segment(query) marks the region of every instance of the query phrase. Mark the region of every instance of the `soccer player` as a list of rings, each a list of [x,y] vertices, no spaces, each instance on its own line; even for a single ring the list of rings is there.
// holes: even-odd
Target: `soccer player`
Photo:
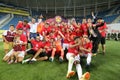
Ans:
[[[20,37],[19,36],[15,36],[13,44],[13,52],[11,56],[10,57],[10,61],[9,59],[8,64],[12,64],[13,62],[17,63],[18,62],[17,58],[19,53],[21,53],[22,49],[22,44],[21,46],[22,42],[21,40],[20,42]],[[15,60],[14,62],[14,58],[15,56]]]
[[[82,69],[80,63],[80,57],[78,53],[78,48],[80,47],[78,47],[79,43],[79,39],[80,41],[79,37],[75,37],[74,41],[71,41],[69,45],[68,52],[66,56],[66,57],[68,61],[68,69],[67,73],[66,78],[69,78],[75,75],[75,73],[76,72],[72,71],[73,64],[77,65],[76,66],[77,74],[78,74],[78,78],[79,80],[82,76]],[[76,45],[77,43],[78,45]]]
[[[50,31],[51,33],[51,28],[48,22],[45,22],[45,25],[43,25],[42,34],[42,36],[46,36],[49,35]]]
[[[47,36],[44,43],[44,48],[47,55],[49,58],[51,56],[52,50],[55,46],[54,43],[55,40],[54,37],[50,36],[52,37],[48,36]]]
[[[87,27],[87,22],[85,18],[82,20],[81,28],[82,30],[82,36],[85,35],[87,35],[88,28]]]
[[[28,23],[30,26],[30,38],[29,36],[30,39],[33,38],[35,39],[37,35],[37,29],[39,22],[38,24],[34,18],[33,17],[30,23]]]
[[[17,61],[20,62],[22,62],[23,58],[24,60],[25,53],[27,42],[27,37],[23,34],[23,30],[22,29],[18,29],[18,34],[15,34],[20,37],[20,41],[22,41],[21,46],[22,44],[22,52],[21,50],[17,57]],[[4,61],[9,61],[10,59],[11,54],[12,56],[13,50],[13,49],[9,51],[3,58]]]
[[[10,50],[11,50],[13,46],[13,40],[15,35],[14,26],[15,25],[10,25],[9,30],[5,31],[2,36],[3,37],[4,47],[4,51],[6,55],[9,51]]]
[[[98,47],[100,40],[101,36],[98,30],[99,26],[97,26],[91,23],[87,23],[88,29],[88,36],[89,38],[92,42],[93,47],[92,50],[93,55],[96,55],[98,48]]]
[[[90,66],[92,55],[92,43],[87,36],[84,36],[83,39],[84,40],[82,44],[82,45],[79,46],[79,51],[81,56],[83,56],[87,58],[86,61],[87,61],[86,66],[86,70],[89,71],[90,71]]]
[[[101,40],[102,50],[103,56],[105,53],[105,45],[106,39],[105,41],[106,36],[106,32],[107,26],[103,19],[101,18],[99,19],[98,20],[98,24],[100,24],[102,26],[98,28],[99,31],[101,35]],[[99,52],[99,49],[98,50]]]
[[[66,49],[68,49],[70,40],[70,30],[68,29],[67,28],[64,34],[63,43],[63,47],[64,51]]]
[[[30,58],[22,61],[22,63],[24,63],[30,61],[38,61],[47,60],[48,58],[45,52],[44,50],[43,52],[43,48],[44,46],[42,42],[43,41],[41,41],[39,36],[37,36],[36,39],[32,38],[31,41],[31,42],[33,46],[34,47],[26,51],[28,52],[25,53],[29,54],[33,54],[34,55]],[[38,58],[38,56],[39,56],[39,57]]]
[[[26,35],[27,38],[29,38],[29,35],[30,25],[29,25],[27,20],[23,20],[25,21],[19,21],[16,27],[16,31],[19,29],[23,29],[23,34]]]
[[[27,42],[27,37],[24,35],[23,30],[24,29],[19,29],[18,32],[18,37],[19,35],[21,42],[22,40],[21,46],[22,44],[22,51],[21,51],[19,55],[18,53],[18,62],[22,62],[23,58],[24,60],[25,53]]]
[[[26,39],[29,40],[30,30],[30,25],[29,25],[27,20],[22,20],[24,21],[19,21],[16,27],[16,33],[18,33],[18,29],[23,29],[23,34],[28,38]],[[28,49],[28,44],[26,45],[27,47]],[[28,41],[28,42],[29,42],[30,41]]]
[[[56,46],[52,49],[52,53],[50,58],[48,59],[52,62],[53,62],[55,54],[58,53],[60,55],[59,60],[61,62],[63,62],[64,56],[64,51],[62,47],[62,43],[61,40],[62,38],[60,37],[64,35],[59,31],[58,30],[57,39],[54,44]]]

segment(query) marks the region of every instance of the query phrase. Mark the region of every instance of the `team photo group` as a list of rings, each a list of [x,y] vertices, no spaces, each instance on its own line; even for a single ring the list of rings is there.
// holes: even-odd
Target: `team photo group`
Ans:
[[[40,15],[38,19],[34,18],[31,18],[31,21],[28,22],[28,20],[19,21],[17,25],[12,24],[9,26],[9,30],[7,30],[2,34],[3,40],[4,53],[3,61],[8,63],[9,64],[21,63],[22,64],[33,64],[33,66],[35,62],[44,61],[49,61],[53,63],[54,62],[57,60],[59,61],[60,65],[64,62],[66,62],[68,65],[66,74],[65,74],[67,79],[75,75],[76,72],[79,80],[89,80],[90,78],[90,71],[92,59],[92,57],[96,56],[97,54],[101,52],[103,56],[106,55],[105,52],[105,47],[106,39],[105,41],[107,29],[106,22],[101,18],[96,17],[92,11],[92,18],[84,18],[83,17],[82,22],[78,22],[73,18],[69,19],[65,19],[60,16],[55,16],[55,18],[51,18],[44,20],[42,15]],[[82,59],[85,59],[86,61],[85,67],[80,66],[83,65],[85,65],[81,63]],[[85,68],[86,72],[84,74],[82,68]],[[73,66],[75,66],[76,70],[76,71],[73,70]],[[100,48],[102,48],[102,51],[100,51]]]

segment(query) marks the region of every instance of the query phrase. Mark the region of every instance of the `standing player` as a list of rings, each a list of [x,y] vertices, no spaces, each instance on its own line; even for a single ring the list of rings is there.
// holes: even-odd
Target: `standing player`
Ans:
[[[19,21],[16,27],[16,32],[17,34],[19,29],[23,29],[23,33],[27,38],[27,40],[29,40],[29,36],[30,32],[29,34],[30,29],[30,25],[29,25],[27,20],[23,20],[25,21]],[[26,45],[27,47],[28,49],[28,44]]]
[[[82,30],[82,36],[87,35],[88,28],[87,27],[87,22],[85,18],[82,20],[81,28]]]
[[[21,46],[22,49],[21,50],[17,57],[17,61],[20,62],[22,62],[23,58],[24,60],[25,53],[27,42],[27,37],[23,34],[23,30],[22,29],[18,29],[18,33],[17,36],[20,37],[20,41],[22,41]],[[4,61],[9,61],[10,59],[11,54],[12,56],[13,50],[13,49],[9,51],[3,58]]]
[[[63,43],[63,48],[64,50],[68,49],[70,40],[70,30],[68,29],[66,29],[65,33],[62,34],[64,34]]]
[[[9,30],[5,31],[2,36],[3,37],[4,47],[5,54],[7,54],[8,53],[11,48],[12,50],[13,44],[13,40],[15,35],[14,26],[15,25],[10,25]]]
[[[105,45],[106,39],[105,41],[106,36],[106,32],[107,26],[103,19],[99,18],[101,19],[98,19],[98,24],[102,26],[98,28],[99,31],[101,35],[101,40],[102,50],[103,56],[105,53]],[[98,50],[99,52],[99,47]]]
[[[93,47],[92,50],[93,55],[96,55],[98,48],[99,43],[101,36],[98,30],[98,28],[99,26],[92,25],[92,23],[88,23],[87,26],[88,24],[88,36],[89,38],[92,42]]]
[[[27,20],[23,20],[25,21],[19,21],[16,27],[16,30],[23,29],[23,34],[28,38],[29,37],[29,33],[30,27]]]

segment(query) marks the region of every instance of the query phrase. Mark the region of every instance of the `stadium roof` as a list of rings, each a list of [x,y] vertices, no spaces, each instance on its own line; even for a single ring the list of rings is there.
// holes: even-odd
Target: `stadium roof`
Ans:
[[[78,7],[82,7],[92,5],[99,4],[97,5],[102,4],[104,4],[110,2],[115,2],[116,1],[118,3],[119,2],[120,4],[120,1],[118,0],[4,0],[0,0],[1,3],[15,5],[13,6],[18,6],[30,9],[30,8],[33,9],[37,10],[42,9],[47,9],[45,8],[50,9],[56,9],[54,8],[60,9],[64,9],[64,7],[69,8]]]
[[[14,6],[14,8],[21,8],[25,10],[28,10],[29,11],[31,15],[36,15],[36,13],[44,14],[50,16],[48,15],[52,16],[56,15],[67,16],[81,16],[81,15],[83,16],[91,14],[91,11],[97,12],[106,10],[112,8],[110,7],[115,7],[120,5],[120,0],[0,0],[0,4],[1,3],[0,5],[8,5],[11,6],[9,7]]]

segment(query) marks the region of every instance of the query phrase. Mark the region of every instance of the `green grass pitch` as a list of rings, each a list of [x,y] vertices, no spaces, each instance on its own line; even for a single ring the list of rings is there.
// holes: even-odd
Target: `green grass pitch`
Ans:
[[[77,76],[74,76],[74,77],[70,79],[66,79],[67,66],[67,62],[60,64],[57,59],[53,62],[45,61],[38,62],[31,64],[23,64],[17,63],[19,64],[13,64],[9,65],[6,63],[2,61],[3,55],[4,57],[3,47],[3,43],[0,42],[0,80],[78,80]],[[106,46],[106,54],[104,57],[102,54],[98,54],[98,55],[92,58],[91,69],[91,79],[89,80],[120,80],[120,42],[112,41],[107,41]],[[82,64],[83,70],[84,73],[85,71],[84,66],[85,64]],[[75,66],[74,69],[75,71]],[[85,63],[85,59],[84,62]]]

